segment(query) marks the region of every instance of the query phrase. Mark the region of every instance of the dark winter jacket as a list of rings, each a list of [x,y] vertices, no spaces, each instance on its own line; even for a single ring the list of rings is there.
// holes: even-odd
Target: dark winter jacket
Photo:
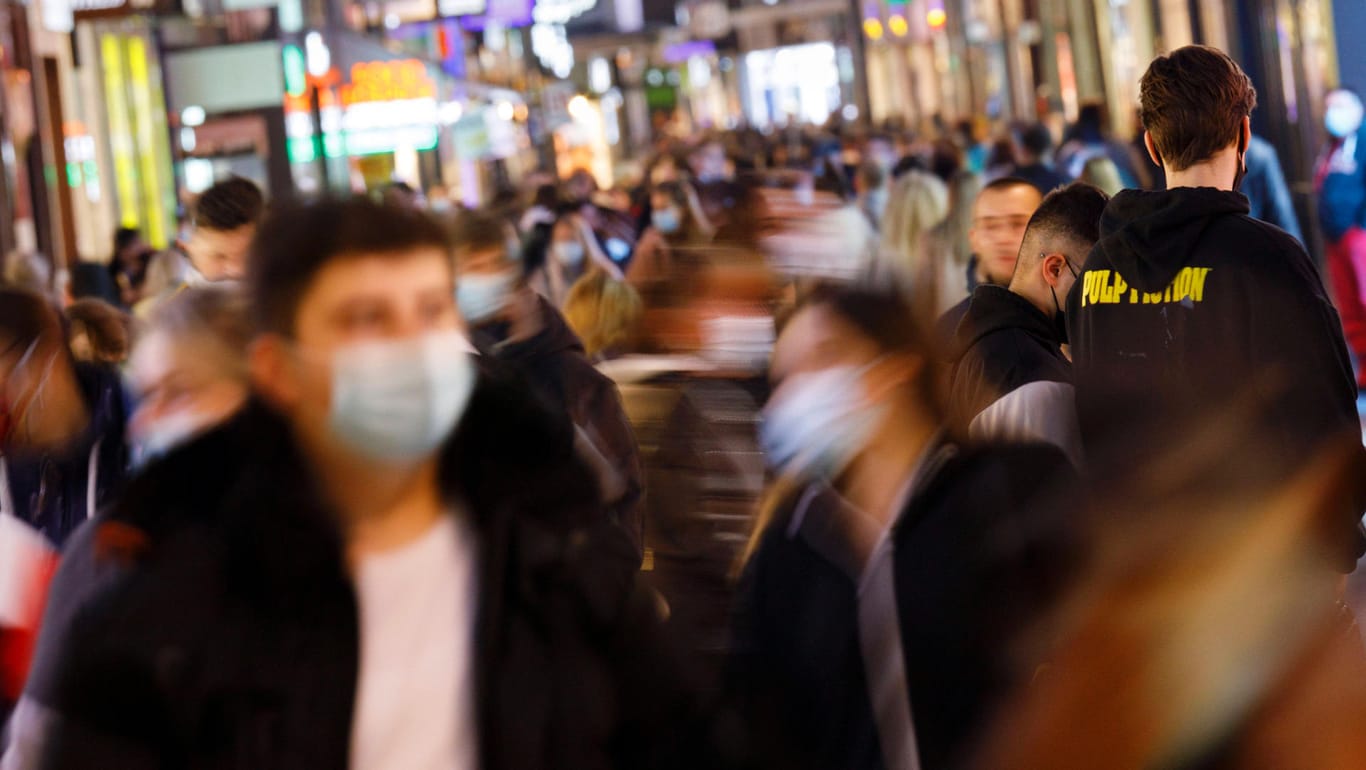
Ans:
[[[625,531],[637,548],[637,565],[643,548],[642,473],[637,442],[625,414],[615,384],[596,370],[586,357],[582,343],[555,308],[542,297],[538,297],[543,328],[527,340],[512,342],[501,341],[497,328],[486,327],[475,332],[476,343],[523,376],[550,407],[567,415],[579,432],[578,446],[598,478],[608,516]]]
[[[96,555],[127,561],[127,570],[98,591],[73,618],[57,665],[52,705],[61,716],[46,768],[346,768],[359,661],[357,603],[334,516],[316,491],[285,422],[255,403],[239,417],[148,467],[96,535]],[[662,660],[657,613],[630,565],[610,552],[630,549],[618,529],[602,520],[591,475],[575,458],[568,425],[553,420],[515,382],[484,373],[461,424],[440,456],[440,485],[471,519],[478,534],[479,589],[474,667],[481,767],[493,769],[644,767],[696,763],[682,697],[669,678],[676,669]]]
[[[927,456],[937,468],[910,497],[892,533],[894,579],[908,691],[921,766],[927,770],[961,767],[1000,699],[1031,672],[1031,660],[1018,667],[1008,662],[1018,637],[1056,597],[1075,557],[1062,510],[1041,494],[1048,489],[1068,489],[1074,481],[1063,455],[1045,446],[966,450],[943,444]],[[859,566],[837,520],[838,496],[828,488],[813,497],[797,494],[772,521],[742,577],[731,682],[740,712],[748,718],[758,767],[863,770],[885,766],[867,689],[858,629]]]
[[[1249,200],[1250,216],[1281,228],[1302,244],[1304,240],[1299,224],[1292,197],[1275,148],[1266,140],[1254,135],[1251,139],[1245,156],[1246,174],[1239,189]]]
[[[1319,220],[1328,241],[1336,241],[1353,227],[1366,228],[1366,131],[1362,131],[1343,143],[1334,145],[1319,162],[1318,177],[1318,204]],[[1347,144],[1354,145],[1354,151],[1348,152]]]
[[[88,428],[68,446],[60,450],[31,454],[16,452],[6,454],[5,459],[11,496],[20,518],[27,521],[58,546],[93,512],[112,500],[122,485],[126,475],[127,453],[125,440],[126,404],[119,374],[113,368],[76,362],[74,368],[77,384],[91,417]],[[94,499],[89,498],[91,469],[95,472]]]
[[[1061,352],[1062,339],[1056,323],[1018,293],[987,284],[976,289],[969,309],[956,334],[959,353],[953,372],[950,394],[950,414],[968,429],[969,435],[978,440],[1035,441],[1058,446],[1075,465],[1080,463],[1080,442],[1070,364]]]
[[[1270,439],[1266,448],[1296,462],[1310,456],[1331,440],[1361,445],[1355,386],[1339,319],[1304,248],[1284,231],[1249,217],[1244,196],[1210,188],[1179,188],[1163,192],[1123,191],[1110,200],[1101,221],[1101,240],[1088,257],[1078,284],[1069,297],[1067,315],[1082,436],[1089,457],[1109,439],[1113,450],[1136,453],[1159,451],[1241,395],[1259,402],[1259,420]],[[1363,544],[1354,525],[1342,522],[1340,542],[1359,554]],[[1153,431],[1171,431],[1154,446],[1144,446],[1141,439],[1158,437]]]

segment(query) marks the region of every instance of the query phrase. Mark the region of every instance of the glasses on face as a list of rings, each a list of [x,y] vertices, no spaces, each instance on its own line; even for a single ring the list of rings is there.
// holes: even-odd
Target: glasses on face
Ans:
[[[973,226],[990,235],[1000,234],[1012,234],[1021,232],[1028,226],[1029,216],[1007,216],[1003,217],[978,217]]]

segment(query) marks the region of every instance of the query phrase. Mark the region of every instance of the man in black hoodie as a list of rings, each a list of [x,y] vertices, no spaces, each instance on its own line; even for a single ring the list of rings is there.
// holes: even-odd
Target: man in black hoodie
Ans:
[[[614,383],[596,370],[586,358],[582,344],[557,310],[530,287],[512,235],[499,220],[481,213],[465,212],[457,218],[454,229],[458,306],[473,331],[474,344],[518,371],[551,409],[567,415],[575,428],[577,453],[595,473],[608,516],[625,531],[637,548],[637,559],[643,554],[642,474],[637,444]]]
[[[1247,199],[1236,192],[1242,177],[1256,95],[1249,79],[1227,55],[1209,47],[1189,46],[1155,59],[1141,81],[1140,98],[1146,148],[1167,174],[1168,191],[1123,191],[1109,202],[1101,222],[1101,240],[1086,261],[1077,290],[1069,297],[1067,315],[1082,436],[1089,458],[1096,459],[1098,450],[1123,451],[1127,462],[1181,439],[1180,425],[1207,419],[1214,407],[1238,397],[1251,399],[1272,437],[1265,450],[1283,458],[1288,469],[1337,441],[1344,451],[1360,451],[1360,428],[1355,408],[1355,387],[1339,321],[1305,248],[1285,231],[1250,218]],[[1344,506],[1343,519],[1329,527],[1336,557],[1355,560],[1363,546],[1354,506]]]
[[[961,355],[954,367],[950,397],[950,414],[967,428],[974,440],[1039,441],[1059,447],[1075,465],[1080,465],[1081,453],[1070,364],[1062,349],[1067,340],[1062,307],[1076,280],[1077,271],[1098,238],[1098,224],[1108,197],[1099,189],[1081,182],[1050,192],[1029,221],[1009,289],[991,284],[979,286],[956,334]]]

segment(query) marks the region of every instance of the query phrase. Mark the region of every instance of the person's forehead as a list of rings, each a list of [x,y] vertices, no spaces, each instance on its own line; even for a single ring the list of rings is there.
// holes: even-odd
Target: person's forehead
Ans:
[[[453,271],[449,260],[443,250],[435,247],[424,247],[393,253],[365,253],[348,255],[331,260],[316,273],[306,295],[345,301],[354,295],[402,297],[413,292],[446,287],[450,283]]]
[[[974,205],[974,216],[978,218],[1025,215],[1031,215],[1041,202],[1041,197],[1033,185],[1014,185],[1007,188],[985,190],[979,194]]]
[[[775,345],[772,363],[772,373],[775,380],[814,364],[819,365],[866,356],[867,342],[854,333],[852,328],[823,306],[811,305],[798,311],[786,324]]]

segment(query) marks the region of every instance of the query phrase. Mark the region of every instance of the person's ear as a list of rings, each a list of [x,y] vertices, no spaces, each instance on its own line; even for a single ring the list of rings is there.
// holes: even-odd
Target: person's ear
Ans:
[[[1163,162],[1152,138],[1151,133],[1145,130],[1144,133],[1144,144],[1151,160],[1159,167],[1164,168]]]
[[[1250,116],[1245,116],[1242,122],[1239,138],[1239,148],[1238,155],[1243,155],[1247,152],[1250,145],[1251,134],[1250,121]]]
[[[1067,270],[1066,257],[1060,254],[1053,253],[1045,256],[1041,262],[1044,279],[1047,284],[1051,287],[1057,287],[1061,280],[1063,273]]]
[[[250,344],[248,350],[248,370],[253,389],[266,402],[277,409],[287,412],[293,409],[301,397],[301,387],[296,361],[290,351],[288,342],[280,335],[271,333],[259,337]]]

